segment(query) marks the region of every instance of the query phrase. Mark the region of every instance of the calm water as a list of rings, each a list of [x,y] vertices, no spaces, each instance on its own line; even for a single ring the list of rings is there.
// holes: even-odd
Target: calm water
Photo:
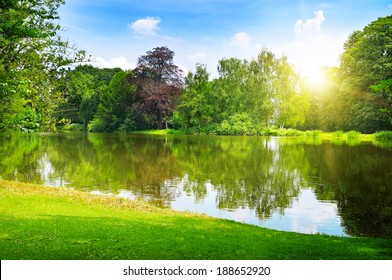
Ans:
[[[392,149],[377,147],[371,144],[362,144],[354,146],[300,139],[251,137],[181,136],[152,136],[109,134],[21,134],[0,137],[0,177],[5,179],[31,182],[53,186],[71,187],[96,193],[113,193],[119,196],[145,200],[157,206],[199,212],[279,230],[349,236],[369,236],[392,237]]]

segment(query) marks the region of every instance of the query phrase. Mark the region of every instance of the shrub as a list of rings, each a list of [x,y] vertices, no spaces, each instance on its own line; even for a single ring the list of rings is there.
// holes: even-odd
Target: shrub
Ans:
[[[358,140],[360,135],[361,135],[361,133],[357,131],[351,130],[353,131],[349,131],[347,134],[347,140],[349,141]]]
[[[63,131],[74,132],[79,132],[84,131],[84,127],[83,124],[77,123],[72,123],[70,124],[66,124],[62,129]]]
[[[262,128],[261,135],[266,136],[277,136],[279,135],[278,130],[272,127],[267,127],[263,129]]]
[[[379,131],[381,132],[377,132],[374,136],[376,140],[381,141],[392,141],[392,131]]]
[[[336,131],[332,133],[332,137],[335,138],[342,138],[344,134],[344,132],[340,130],[338,131]]]
[[[295,136],[302,136],[303,134],[303,132],[295,129],[291,129],[292,128],[288,129],[279,129],[278,132],[279,136],[286,136],[290,137]]]
[[[306,131],[305,130],[304,136],[306,137],[319,138],[321,135],[322,131],[320,130],[313,130],[309,131],[310,130]]]
[[[246,113],[242,113],[240,114],[236,114],[230,117],[229,120],[224,120],[218,128],[217,130],[218,134],[227,135],[256,135],[257,132],[251,118]]]

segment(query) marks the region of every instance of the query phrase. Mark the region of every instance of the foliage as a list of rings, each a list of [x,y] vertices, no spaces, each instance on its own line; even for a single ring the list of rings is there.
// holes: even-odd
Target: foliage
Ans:
[[[41,129],[48,130],[53,129],[54,122],[52,115],[58,94],[58,87],[63,67],[70,62],[67,49],[69,45],[60,39],[56,32],[61,28],[58,24],[58,7],[65,2],[61,0],[33,1],[21,0],[23,1],[1,1],[0,12],[0,95],[0,131],[11,130],[34,130]],[[34,125],[23,116],[27,112],[34,117],[34,123],[38,122],[39,125]]]
[[[177,100],[181,94],[181,88],[183,84],[182,79],[182,71],[174,63],[174,52],[166,47],[157,47],[138,58],[138,63],[136,68],[132,74],[128,78],[131,83],[137,85],[138,103],[138,110],[145,114],[150,115],[149,119],[154,121],[153,126],[161,130],[165,121],[166,125],[168,129],[168,122],[177,106]]]
[[[391,79],[385,80],[380,81],[378,84],[369,86],[371,87],[369,88],[374,91],[376,94],[381,95],[382,99],[381,112],[385,114],[391,124],[392,124],[392,77]]]
[[[242,114],[236,114],[230,117],[229,120],[224,120],[218,129],[218,133],[224,135],[254,135],[256,134],[256,130],[251,118],[245,113],[240,113]]]
[[[383,129],[390,128],[390,112],[388,113],[390,106],[389,94],[383,90],[387,88],[382,86],[385,80],[391,79],[392,75],[392,31],[391,27],[392,23],[392,16],[388,16],[372,22],[361,31],[356,31],[351,34],[344,45],[344,52],[341,57],[340,71],[341,77],[341,91],[346,97],[348,102],[342,104],[346,109],[349,114],[348,123],[350,129],[354,129],[363,132],[372,132]],[[379,85],[372,88],[377,92],[382,92],[382,94],[375,94],[368,88],[373,85]]]
[[[319,138],[321,136],[322,132],[323,131],[317,130],[314,130],[310,131],[305,131],[303,135],[306,137],[315,138]]]
[[[392,131],[380,131],[375,134],[375,139],[379,141],[392,141]]]
[[[69,131],[70,132],[78,132],[85,131],[85,128],[83,124],[73,123],[69,123],[71,124],[67,124],[63,126],[61,130],[65,132]]]
[[[308,107],[307,99],[299,90],[299,80],[291,65],[287,61],[285,57],[278,59],[273,53],[263,48],[257,58],[250,61],[233,58],[220,60],[218,66],[219,78],[209,81],[209,73],[207,73],[205,65],[196,65],[195,73],[190,72],[185,80],[185,91],[174,119],[177,126],[186,130],[196,132],[205,132],[208,126],[207,132],[215,132],[232,135],[237,133],[242,135],[257,134],[263,127],[267,127],[273,124],[281,126],[296,126],[302,124]],[[241,129],[241,125],[246,126]]]
[[[119,71],[114,75],[109,84],[101,93],[97,111],[89,127],[89,131],[95,132],[116,131],[121,127],[122,130],[126,130],[134,128],[133,125],[134,121],[132,112],[135,106],[135,93],[136,89],[135,86],[129,84],[127,80],[129,73],[123,71]]]
[[[192,130],[195,132],[206,132],[206,127],[210,127],[219,122],[218,112],[216,104],[217,100],[212,91],[213,83],[209,81],[210,74],[206,71],[206,65],[197,64],[195,73],[189,72],[185,80],[185,93],[181,96],[177,110],[174,114],[172,119],[173,123],[176,128],[182,128],[186,130]]]
[[[332,137],[335,138],[342,138],[344,134],[344,132],[340,130],[338,131],[333,132]]]
[[[62,97],[60,101],[57,105],[57,119],[66,119],[73,123],[83,123],[83,130],[86,131],[95,114],[96,114],[101,97],[108,86],[111,80],[116,73],[122,72],[122,70],[118,68],[110,69],[101,69],[86,65],[78,65],[75,69],[68,71],[64,79],[64,83],[61,90],[62,92]]]
[[[354,130],[347,132],[347,139],[348,141],[352,140],[350,141],[354,140],[358,140],[361,133],[357,131],[352,131]]]

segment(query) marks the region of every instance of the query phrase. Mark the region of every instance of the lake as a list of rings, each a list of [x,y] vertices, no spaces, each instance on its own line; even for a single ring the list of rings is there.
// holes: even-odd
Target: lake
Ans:
[[[392,237],[392,149],[376,146],[371,143],[357,143],[353,145],[301,138],[236,137],[172,135],[162,136],[122,134],[94,134],[75,133],[71,134],[13,134],[0,137],[0,178],[42,184],[50,186],[65,187],[102,194],[111,194],[132,199],[140,199],[157,206],[191,211],[279,230],[307,233],[319,233],[342,236]]]

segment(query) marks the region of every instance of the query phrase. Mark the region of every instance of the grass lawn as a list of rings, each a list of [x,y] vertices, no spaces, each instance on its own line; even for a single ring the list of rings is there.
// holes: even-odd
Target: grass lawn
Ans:
[[[0,259],[103,259],[140,259],[144,260],[173,259],[306,259],[392,259],[392,239],[347,238],[318,235],[308,235],[276,231],[230,221],[212,218],[207,216],[156,208],[141,202],[96,195],[59,188],[54,188],[0,180]]]

